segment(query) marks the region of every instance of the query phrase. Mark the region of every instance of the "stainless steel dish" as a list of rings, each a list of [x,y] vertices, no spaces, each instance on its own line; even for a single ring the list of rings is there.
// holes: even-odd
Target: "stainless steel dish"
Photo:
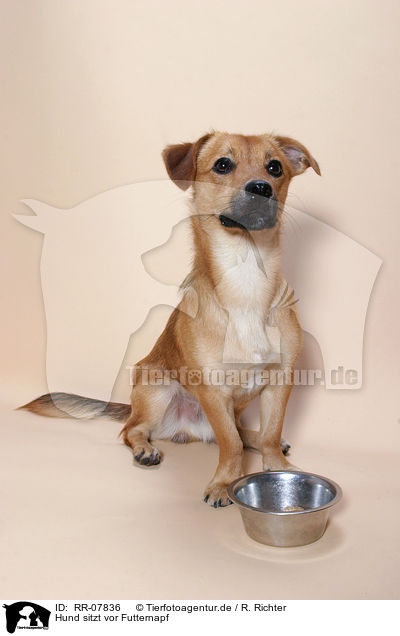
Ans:
[[[325,531],[330,508],[338,503],[342,496],[341,488],[332,480],[315,474],[298,471],[267,471],[247,475],[234,481],[228,489],[228,494],[232,502],[239,507],[246,532],[252,539],[265,544],[282,547],[288,547],[306,545],[319,539]]]

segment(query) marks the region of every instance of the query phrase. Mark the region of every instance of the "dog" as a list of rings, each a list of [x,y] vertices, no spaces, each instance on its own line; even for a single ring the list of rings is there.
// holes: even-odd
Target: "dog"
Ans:
[[[182,298],[149,355],[136,364],[130,405],[104,402],[62,393],[47,394],[21,407],[42,415],[65,417],[67,413],[76,417],[109,417],[124,422],[121,434],[126,445],[131,447],[135,461],[142,466],[154,466],[161,462],[163,454],[151,443],[155,439],[167,439],[180,443],[195,441],[216,441],[219,447],[219,460],[217,468],[203,495],[204,501],[215,508],[231,504],[226,487],[241,474],[243,446],[253,448],[261,452],[264,470],[289,470],[294,468],[285,456],[288,446],[281,439],[284,416],[292,385],[290,381],[273,383],[268,380],[268,369],[275,369],[290,378],[303,341],[294,292],[282,277],[280,262],[280,240],[284,207],[291,179],[310,167],[320,176],[319,165],[304,145],[292,138],[268,134],[249,136],[212,131],[194,142],[167,146],[162,153],[168,176],[182,190],[192,189],[190,222],[192,230],[194,253],[192,270],[182,284]],[[249,431],[239,425],[242,411],[256,396],[260,396],[260,431]],[[277,327],[280,337],[280,363],[268,363],[271,346],[268,335],[268,325]],[[234,371],[253,373],[253,381],[245,383],[228,381]],[[218,382],[210,381],[210,372],[218,377]]]

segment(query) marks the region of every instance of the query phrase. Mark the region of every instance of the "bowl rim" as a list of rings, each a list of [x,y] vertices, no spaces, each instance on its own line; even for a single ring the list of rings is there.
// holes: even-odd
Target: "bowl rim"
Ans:
[[[239,507],[259,513],[280,516],[309,514],[329,508],[338,503],[342,498],[343,493],[341,487],[333,480],[324,476],[314,473],[298,470],[272,470],[270,471],[259,471],[241,476],[232,482],[228,487],[228,496],[231,501]],[[336,493],[330,502],[318,507],[294,511],[273,511],[251,506],[240,501],[234,493],[234,489],[239,482],[247,478],[259,475],[264,475],[266,474],[301,474],[317,478],[326,482],[335,488]]]

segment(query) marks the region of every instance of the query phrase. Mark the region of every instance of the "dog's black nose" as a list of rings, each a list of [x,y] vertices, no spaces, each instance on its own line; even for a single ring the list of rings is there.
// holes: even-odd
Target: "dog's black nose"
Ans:
[[[245,189],[246,192],[253,195],[256,195],[268,198],[272,198],[273,192],[271,185],[267,182],[262,180],[252,180],[246,184]]]

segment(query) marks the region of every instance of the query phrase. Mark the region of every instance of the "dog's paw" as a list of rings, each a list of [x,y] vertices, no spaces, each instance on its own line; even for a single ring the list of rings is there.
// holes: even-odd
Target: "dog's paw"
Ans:
[[[273,471],[279,470],[283,471],[288,470],[300,470],[288,461],[280,447],[267,447],[262,450],[263,460],[263,470],[268,471],[272,470]]]
[[[263,471],[301,471],[301,469],[293,464],[289,463],[283,456],[282,460],[278,460],[269,458],[263,459]]]
[[[282,438],[280,444],[281,449],[283,454],[286,456],[289,454],[289,449],[290,451],[291,446],[286,440]]]
[[[210,506],[215,508],[228,506],[232,503],[228,496],[227,490],[227,486],[224,484],[214,484],[209,486],[206,490],[204,494],[204,502]]]
[[[142,466],[152,466],[160,464],[162,460],[162,456],[158,449],[150,445],[144,446],[136,446],[133,450],[134,460]]]

